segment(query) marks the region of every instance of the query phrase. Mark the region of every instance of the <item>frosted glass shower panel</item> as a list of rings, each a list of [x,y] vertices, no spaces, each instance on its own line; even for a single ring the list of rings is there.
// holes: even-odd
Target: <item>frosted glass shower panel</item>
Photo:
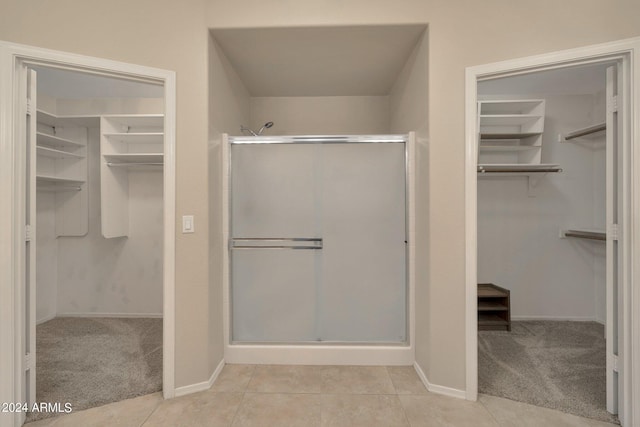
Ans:
[[[233,307],[232,314],[233,340],[243,342],[302,342],[316,340],[316,315],[315,250],[271,249],[238,249],[233,251],[232,264],[233,291],[232,295]]]
[[[405,145],[398,143],[372,143],[368,144],[333,144],[324,146],[323,159],[322,211],[324,248],[323,255],[322,285],[319,292],[320,303],[319,322],[320,340],[346,342],[404,342],[406,337],[405,192]]]
[[[292,239],[317,237],[318,213],[315,188],[317,159],[315,147],[285,144],[232,145],[231,204],[232,209],[231,224],[235,245],[245,248],[234,248],[231,255],[232,271],[232,337],[235,342],[297,342],[315,341],[316,334],[317,249],[290,249],[296,246],[316,246],[309,242],[298,242]]]
[[[357,143],[315,143],[246,143],[231,145],[231,284],[232,338],[234,342],[294,343],[299,342],[357,343],[406,343],[407,296],[405,252],[405,144],[401,142]]]
[[[309,237],[315,235],[318,214],[315,190],[317,157],[315,153],[319,147],[304,145],[281,144],[232,145],[232,170],[231,174],[232,208],[232,236],[252,238],[295,237]]]

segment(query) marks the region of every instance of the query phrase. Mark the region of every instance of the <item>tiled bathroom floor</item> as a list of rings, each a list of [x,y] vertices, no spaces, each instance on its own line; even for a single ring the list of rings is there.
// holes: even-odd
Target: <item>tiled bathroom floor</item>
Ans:
[[[426,392],[413,367],[405,367],[226,365],[213,387],[209,390],[165,401],[158,393],[27,424],[28,427],[119,426],[123,427],[158,426],[176,427],[217,426],[341,426],[389,427],[398,426],[547,426],[604,427],[613,425],[491,396],[481,395],[476,403]]]

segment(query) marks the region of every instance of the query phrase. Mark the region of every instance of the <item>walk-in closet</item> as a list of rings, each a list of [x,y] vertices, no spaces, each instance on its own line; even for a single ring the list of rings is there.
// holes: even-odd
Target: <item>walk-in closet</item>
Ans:
[[[35,215],[35,227],[31,224],[30,237],[35,242],[30,280],[35,280],[35,337],[31,337],[30,355],[35,354],[35,385],[37,402],[69,402],[74,411],[162,390],[163,236],[163,86],[46,67],[35,67],[31,74],[31,92],[29,105],[32,177],[36,191],[29,204]],[[31,420],[54,414],[36,413],[29,414]]]
[[[484,81],[478,84],[478,246],[478,392],[511,399],[605,421],[616,421],[617,376],[611,364],[616,361],[616,277],[615,229],[618,191],[616,133],[617,68],[614,62],[544,71]]]

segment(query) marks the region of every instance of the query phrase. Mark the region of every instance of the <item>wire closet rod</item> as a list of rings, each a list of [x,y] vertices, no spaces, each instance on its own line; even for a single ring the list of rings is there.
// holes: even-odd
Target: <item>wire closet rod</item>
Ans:
[[[600,123],[595,125],[591,126],[568,133],[563,137],[565,141],[592,134],[601,131],[606,130],[606,123]]]

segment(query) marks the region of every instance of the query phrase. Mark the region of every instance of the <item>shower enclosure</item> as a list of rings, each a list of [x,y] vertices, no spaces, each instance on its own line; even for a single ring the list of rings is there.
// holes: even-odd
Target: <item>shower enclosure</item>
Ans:
[[[229,163],[229,345],[236,345],[349,345],[408,346],[407,225],[406,216],[407,184],[407,135],[377,135],[371,136],[228,137]]]

